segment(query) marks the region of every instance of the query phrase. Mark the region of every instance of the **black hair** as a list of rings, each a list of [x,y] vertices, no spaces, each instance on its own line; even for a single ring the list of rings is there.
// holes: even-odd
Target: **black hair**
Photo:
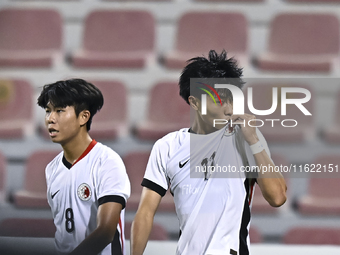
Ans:
[[[81,111],[86,110],[90,111],[90,117],[87,123],[86,122],[87,131],[89,131],[91,126],[93,116],[102,108],[104,101],[103,96],[100,90],[92,84],[82,79],[70,79],[68,80],[58,81],[54,83],[45,85],[44,84],[43,89],[37,101],[38,105],[43,108],[46,108],[48,103],[52,104],[55,107],[59,107],[63,108],[69,106],[73,106],[75,110],[76,116],[78,117]]]
[[[231,58],[227,59],[227,54],[224,49],[220,55],[214,50],[210,50],[208,59],[204,57],[199,57],[193,58],[187,61],[187,66],[183,70],[179,80],[180,94],[183,99],[189,104],[188,96],[192,95],[197,97],[201,93],[198,89],[192,88],[190,91],[190,78],[207,78],[206,84],[209,84],[208,78],[224,78],[228,80],[228,84],[234,85],[240,88],[244,85],[244,81],[241,79],[242,73],[242,68],[239,68],[235,59]],[[216,89],[219,95],[230,102],[232,102],[232,96],[231,92],[227,89]]]

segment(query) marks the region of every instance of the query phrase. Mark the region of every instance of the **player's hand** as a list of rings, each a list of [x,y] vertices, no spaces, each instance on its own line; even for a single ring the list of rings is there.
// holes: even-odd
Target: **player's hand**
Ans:
[[[231,118],[233,127],[235,125],[239,125],[239,128],[240,126],[242,132],[245,139],[248,143],[250,145],[254,144],[259,141],[259,139],[256,133],[256,122],[251,120],[255,120],[257,118],[253,115],[249,114],[246,114],[242,115],[232,115]]]

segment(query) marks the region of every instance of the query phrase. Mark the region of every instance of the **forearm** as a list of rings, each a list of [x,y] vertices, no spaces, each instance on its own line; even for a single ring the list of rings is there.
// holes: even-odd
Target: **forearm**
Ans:
[[[105,247],[113,241],[115,234],[117,230],[117,226],[120,218],[120,213],[122,209],[122,204],[114,202],[106,202],[108,203],[101,204],[98,209],[97,216],[97,228],[88,236],[74,249],[70,255],[95,255],[102,251]]]
[[[154,191],[148,188],[144,187],[141,196],[141,200],[134,220],[132,224],[131,232],[130,249],[130,255],[142,255],[145,249],[152,227],[155,213],[156,213],[159,204],[161,200],[161,195]]]
[[[268,154],[265,148],[266,147],[266,143],[261,133],[254,126],[246,125],[240,126],[244,138],[250,147],[255,159],[257,166],[259,170],[258,173],[257,182],[262,192],[263,196],[268,202],[272,206],[277,207],[282,205],[286,200],[286,184],[284,178],[280,172],[270,171],[265,171],[264,172],[265,168],[274,170],[275,166]],[[232,121],[243,120],[247,123],[257,118],[252,115],[246,114],[244,115],[232,115]]]
[[[272,171],[268,171],[270,169],[274,169],[275,166],[265,150],[261,151],[261,152],[254,154],[255,161],[260,170],[258,174],[257,182],[261,189],[263,195],[270,205],[276,207],[281,206],[286,200],[286,191],[287,189],[285,180],[280,172]],[[268,169],[265,172],[261,170]],[[264,165],[267,168],[263,168]]]
[[[132,224],[131,235],[131,255],[142,255],[145,249],[152,228],[153,222],[153,215],[149,215],[137,212],[135,218]]]
[[[109,244],[113,241],[114,234],[109,232],[102,228],[98,228],[94,231],[79,244],[70,254],[71,255],[95,255],[99,253]]]

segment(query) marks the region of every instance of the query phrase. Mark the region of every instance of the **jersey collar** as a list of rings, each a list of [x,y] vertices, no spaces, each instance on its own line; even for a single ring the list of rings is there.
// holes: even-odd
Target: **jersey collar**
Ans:
[[[72,164],[66,160],[65,156],[64,155],[62,161],[65,166],[69,169],[82,159],[90,152],[95,145],[96,145],[97,141],[96,141],[93,139],[89,145],[79,158]]]

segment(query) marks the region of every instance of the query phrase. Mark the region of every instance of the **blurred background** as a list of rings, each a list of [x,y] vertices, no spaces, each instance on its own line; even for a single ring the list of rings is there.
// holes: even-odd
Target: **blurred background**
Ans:
[[[137,209],[141,190],[140,185],[151,148],[156,140],[168,133],[190,125],[189,106],[178,95],[178,78],[187,59],[198,56],[207,56],[210,48],[220,52],[225,49],[230,57],[234,56],[244,71],[245,85],[254,88],[254,107],[258,109],[270,109],[272,87],[302,87],[308,89],[313,97],[304,105],[313,115],[305,116],[294,106],[287,108],[287,116],[281,116],[280,107],[268,118],[285,119],[297,119],[298,125],[293,128],[283,128],[279,121],[273,129],[266,124],[259,129],[264,133],[276,165],[303,167],[307,164],[318,164],[329,169],[329,163],[334,165],[334,173],[317,178],[304,170],[298,175],[285,173],[288,189],[288,200],[281,208],[271,208],[264,200],[258,187],[254,195],[250,236],[252,243],[269,244],[340,244],[340,187],[338,183],[340,156],[340,50],[340,0],[134,0],[0,0],[0,236],[15,237],[54,237],[54,229],[51,213],[46,200],[45,166],[61,149],[60,145],[50,142],[43,123],[44,111],[35,104],[43,85],[67,78],[83,78],[93,83],[103,91],[105,101],[103,109],[96,115],[90,132],[93,138],[109,146],[120,154],[126,165],[132,186],[132,194],[126,209],[126,236],[129,240],[131,222]],[[157,213],[151,239],[177,241],[179,233],[179,226],[171,196],[168,191]]]

